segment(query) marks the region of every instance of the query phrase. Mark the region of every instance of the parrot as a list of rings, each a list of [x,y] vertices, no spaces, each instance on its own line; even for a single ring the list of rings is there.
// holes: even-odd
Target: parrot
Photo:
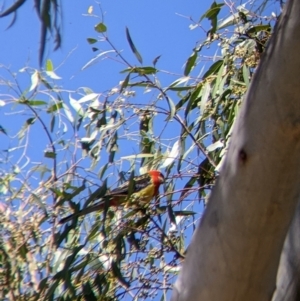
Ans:
[[[116,207],[132,203],[136,201],[141,204],[145,204],[149,203],[152,199],[158,195],[160,185],[164,183],[165,179],[163,174],[157,170],[151,170],[146,173],[140,176],[136,176],[131,180],[124,183],[118,187],[114,189],[108,193],[98,202],[64,218],[61,219],[59,223],[63,224],[77,217],[83,216],[92,212],[102,210],[106,207]]]

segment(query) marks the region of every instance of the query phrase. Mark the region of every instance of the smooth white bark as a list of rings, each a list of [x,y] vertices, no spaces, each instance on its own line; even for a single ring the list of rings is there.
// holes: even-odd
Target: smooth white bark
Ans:
[[[216,186],[213,191],[206,211],[195,233],[173,292],[172,301],[198,301],[271,300],[274,291],[279,260],[285,237],[294,214],[300,192],[300,105],[300,1],[294,0],[288,3],[276,28],[273,36],[256,74],[236,122],[227,157]]]
[[[283,250],[281,256],[280,263],[277,276],[276,289],[272,301],[295,301],[299,300],[300,296],[300,203],[299,203],[292,223],[285,241]]]

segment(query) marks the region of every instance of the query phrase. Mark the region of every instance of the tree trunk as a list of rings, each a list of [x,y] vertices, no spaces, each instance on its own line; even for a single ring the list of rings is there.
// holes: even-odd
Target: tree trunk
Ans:
[[[280,263],[277,276],[276,289],[272,301],[293,301],[300,300],[300,203],[299,203],[292,223],[285,241],[283,249],[281,256]]]
[[[277,25],[266,52],[257,71],[236,122],[225,162],[216,185],[212,193],[205,213],[194,235],[184,263],[173,291],[172,301],[191,301],[195,300],[208,301],[271,300],[276,284],[276,274],[285,238],[295,211],[300,192],[299,178],[300,174],[300,1],[290,0],[287,5]]]

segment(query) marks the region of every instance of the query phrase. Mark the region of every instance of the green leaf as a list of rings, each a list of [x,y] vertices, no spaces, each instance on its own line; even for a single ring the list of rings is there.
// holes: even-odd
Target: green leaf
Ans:
[[[50,151],[45,151],[44,154],[45,157],[48,158],[54,159],[56,156],[56,154],[54,152]]]
[[[49,59],[47,59],[46,64],[46,71],[53,71],[53,64],[51,60]]]
[[[157,73],[159,71],[155,68],[150,66],[146,67],[138,67],[128,68],[124,70],[123,70],[119,73],[128,73],[126,72],[134,73],[138,73],[140,75],[148,75]]]
[[[176,107],[174,103],[169,96],[167,97],[166,97],[169,107],[169,115],[167,119],[167,120],[171,120],[174,116],[176,112]]]
[[[178,92],[182,91],[186,91],[190,90],[194,88],[194,86],[187,86],[183,87],[171,87],[167,89],[173,91],[178,91]]]
[[[221,3],[217,4],[216,2],[213,2],[209,10],[204,13],[201,17],[199,21],[200,22],[205,18],[210,19],[208,20],[213,20],[218,15],[221,8],[224,4],[225,3]]]
[[[216,2],[213,2],[209,10],[201,17],[199,22],[200,22],[205,18],[209,19],[211,22],[211,28],[208,33],[211,37],[216,31],[217,27],[217,17],[219,13],[221,8],[224,4],[224,3],[217,4]]]
[[[114,135],[109,139],[107,146],[107,151],[109,154],[109,163],[113,163],[115,154],[118,150],[118,134],[117,130]]]
[[[245,63],[243,66],[243,78],[247,88],[249,87],[250,79],[250,73],[248,68]]]
[[[102,179],[105,173],[109,166],[109,165],[107,162],[102,168],[101,166],[99,173],[98,171],[98,175],[99,179]]]
[[[195,177],[191,177],[188,182],[187,182],[182,190],[181,194],[179,198],[180,199],[182,199],[189,191],[194,185],[195,181],[196,183],[197,178]],[[175,214],[175,211],[174,212]]]
[[[203,80],[204,79],[213,74],[216,74],[219,70],[223,63],[223,60],[222,60],[215,62],[203,76]]]
[[[114,275],[119,281],[121,283],[126,287],[128,288],[130,287],[130,283],[124,278],[118,265],[114,260],[111,265],[112,269],[112,271]]]
[[[26,120],[26,124],[29,125],[35,124],[34,123],[36,119],[34,118],[30,118]]]
[[[216,94],[220,94],[219,95],[223,92],[220,92],[220,90],[223,90],[223,86],[221,87],[220,85],[222,78],[224,74],[224,62],[223,62],[218,71],[218,73],[214,88],[212,95],[213,98],[217,97],[216,96]]]
[[[14,2],[11,6],[2,12],[1,11],[0,17],[3,17],[8,15],[12,13],[16,13],[17,9],[18,9],[27,1],[25,0],[19,0],[15,2]]]
[[[99,23],[94,27],[97,32],[102,33],[106,32],[107,30],[107,28],[104,23],[101,22]]]
[[[135,55],[137,59],[140,63],[141,65],[143,62],[142,58],[140,54],[136,48],[131,38],[128,28],[126,26],[126,36],[129,44],[132,51]]]
[[[187,116],[192,110],[196,108],[201,96],[203,84],[199,84],[193,91],[191,95],[190,99],[187,104],[187,106],[185,112],[185,117],[187,117]]]
[[[185,69],[184,71],[184,75],[187,76],[188,76],[188,75],[191,71],[195,65],[195,64],[197,57],[197,52],[194,51],[193,53],[188,59],[186,63]]]
[[[225,3],[221,3],[217,4],[216,2],[213,2],[213,3],[208,11],[201,17],[199,22],[200,22],[205,18],[209,19],[211,24],[211,28],[207,33],[211,38],[217,29],[218,18],[217,17],[221,9],[221,8],[224,4]]]
[[[154,67],[156,65],[161,56],[160,54],[159,56],[158,56],[154,59],[152,63],[153,63]]]
[[[170,220],[170,222],[174,224],[175,226],[176,224],[176,217],[174,213],[173,209],[171,205],[169,205],[167,206],[168,212],[168,216]]]
[[[89,44],[93,44],[97,43],[97,39],[93,38],[87,38],[87,40]]]
[[[51,113],[56,112],[56,111],[61,109],[62,107],[63,109],[63,102],[60,101],[56,103],[47,109],[47,113]]]
[[[175,216],[189,216],[197,214],[197,212],[191,211],[173,211]]]
[[[222,79],[219,85],[218,90],[219,88],[219,93],[220,95],[223,94],[224,90],[224,87],[226,87],[226,83],[228,79],[229,75],[229,73],[227,73]]]
[[[257,25],[259,26],[254,26],[250,28],[250,29],[246,31],[246,34],[249,35],[257,33],[261,31],[270,31],[271,28],[270,25]]]
[[[28,100],[28,104],[32,106],[36,106],[45,105],[47,104],[47,102],[40,100],[30,100],[29,102]]]
[[[181,108],[183,107],[190,98],[191,94],[189,91],[185,96],[180,99],[180,100],[176,105],[176,111],[177,111]]]
[[[127,87],[130,79],[130,74],[132,73],[128,73],[128,75],[127,75],[122,83],[121,87],[120,88],[120,92],[121,94],[126,87]]]
[[[136,69],[135,67],[135,72],[139,73],[139,75],[148,75],[157,73],[159,71],[156,68],[152,67],[137,67]]]

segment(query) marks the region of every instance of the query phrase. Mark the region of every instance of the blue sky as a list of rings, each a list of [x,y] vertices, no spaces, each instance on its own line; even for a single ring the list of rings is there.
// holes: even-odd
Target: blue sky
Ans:
[[[200,30],[190,31],[189,27],[190,21],[176,14],[191,16],[197,21],[201,15],[210,5],[210,1],[148,1],[102,1],[101,6],[104,13],[104,22],[107,26],[110,39],[118,49],[123,49],[125,56],[132,62],[138,63],[129,48],[125,33],[125,27],[127,26],[136,45],[144,60],[144,64],[151,64],[155,56],[162,55],[158,67],[162,69],[181,74],[183,64],[190,54],[195,42],[204,37]],[[64,61],[68,54],[72,51],[72,55],[67,59],[64,65],[59,69],[58,74],[66,81],[72,78],[68,84],[76,86],[81,85],[95,86],[101,91],[112,86],[117,75],[110,62],[102,62],[94,66],[89,71],[81,72],[81,68],[95,55],[85,38],[98,36],[93,27],[101,20],[83,16],[91,5],[94,7],[94,14],[101,14],[97,3],[93,1],[62,1],[64,21],[62,27],[63,42],[61,49],[53,52],[53,45],[49,43],[45,57],[52,59],[55,67]],[[10,29],[5,30],[10,23],[11,16],[2,19],[0,23],[1,63],[10,66],[12,70],[17,70],[23,67],[26,63],[32,67],[37,67],[38,58],[37,53],[39,46],[39,25],[31,1],[27,1],[18,14],[16,23]],[[102,42],[101,49],[105,50],[109,46]],[[120,70],[122,66],[117,66],[115,70]]]

